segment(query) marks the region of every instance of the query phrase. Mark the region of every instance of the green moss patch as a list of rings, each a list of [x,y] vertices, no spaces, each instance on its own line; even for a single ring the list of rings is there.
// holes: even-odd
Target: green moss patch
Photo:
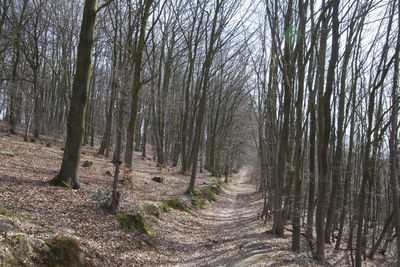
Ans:
[[[162,202],[170,208],[184,212],[190,212],[190,209],[186,202],[178,198],[174,197],[173,198],[165,199],[160,201]]]
[[[144,214],[138,211],[130,211],[132,212],[122,213],[118,213],[117,215],[119,222],[125,231],[130,232],[134,231],[138,231],[139,233],[147,235],[151,237],[155,237],[155,234],[153,233],[151,228],[149,224],[146,220]]]
[[[82,167],[89,167],[93,165],[93,162],[89,161],[85,161],[82,165]]]
[[[206,203],[205,199],[200,196],[194,196],[191,200],[191,204],[195,207],[199,209],[205,209],[206,205]]]
[[[33,247],[32,243],[28,240],[26,235],[22,234],[19,234],[15,236],[9,236],[4,239],[0,244],[0,266],[32,266],[33,263],[31,258],[33,254]]]
[[[50,184],[48,185],[55,186],[63,187],[67,188],[72,189],[71,183],[71,179],[69,179],[66,181],[65,181],[61,178],[60,174],[58,174],[46,183]]]
[[[45,254],[45,258],[44,260],[45,266],[57,266],[61,267],[63,266],[80,267],[89,266],[86,261],[84,253],[80,246],[79,242],[72,238],[68,237],[56,236],[56,237],[49,239],[45,242],[49,249]]]
[[[11,210],[4,208],[5,207],[0,207],[0,215],[2,215],[6,217],[17,217],[18,215],[17,213]]]
[[[4,218],[0,217],[0,234],[4,232],[11,232],[16,230],[17,228],[17,227],[13,221],[7,218]]]
[[[195,190],[194,194],[192,196],[191,200],[191,204],[195,207],[201,209],[205,209],[206,205],[206,201],[216,201],[216,195],[220,194],[222,192],[222,188],[225,188],[231,181],[231,177],[226,177],[228,178],[223,181],[215,179],[214,179],[212,185]]]
[[[14,156],[14,153],[9,151],[0,151],[0,154],[1,156],[12,157]]]
[[[12,210],[0,206],[0,219],[4,218],[7,219],[11,219],[15,221],[15,220],[26,221],[30,221],[32,220],[29,216],[21,214]]]
[[[159,183],[164,183],[164,178],[159,176],[156,176],[152,178],[152,181]]]
[[[212,201],[216,201],[216,192],[211,188],[213,187],[205,187],[194,191],[194,196],[198,198],[203,198],[205,200]]]
[[[145,214],[157,217],[158,219],[160,215],[162,213],[164,213],[169,212],[170,208],[166,202],[160,201],[153,202],[151,201],[147,201],[149,202],[145,202],[141,207],[141,208]]]

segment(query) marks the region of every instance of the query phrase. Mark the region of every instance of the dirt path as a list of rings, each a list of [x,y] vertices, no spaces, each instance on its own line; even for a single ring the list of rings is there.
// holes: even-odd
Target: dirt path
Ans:
[[[170,243],[168,248],[174,251],[173,256],[175,259],[168,262],[167,265],[182,266],[250,266],[259,263],[265,266],[265,261],[268,255],[264,252],[269,248],[266,242],[265,225],[257,217],[262,207],[262,200],[255,197],[256,188],[250,183],[246,170],[244,170],[239,175],[222,194],[218,196],[217,202],[208,204],[207,209],[190,218],[179,227],[181,239],[179,242]]]
[[[209,245],[210,249],[209,254],[198,262],[200,264],[216,266],[247,266],[252,265],[264,259],[262,240],[259,239],[266,236],[254,230],[263,228],[260,222],[257,218],[262,202],[255,198],[255,193],[256,189],[250,182],[246,170],[241,172],[238,178],[223,194],[224,201],[214,209],[208,210],[207,215],[216,219],[210,222],[211,225],[209,235],[210,244]]]

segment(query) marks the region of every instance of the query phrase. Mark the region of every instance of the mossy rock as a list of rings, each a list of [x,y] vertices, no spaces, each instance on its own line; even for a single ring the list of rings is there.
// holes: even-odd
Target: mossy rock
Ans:
[[[136,211],[130,211],[132,212],[124,213],[118,213],[117,216],[119,222],[123,228],[126,232],[138,231],[139,233],[147,235],[151,237],[155,237],[155,235],[152,231],[150,226],[146,220],[144,215],[140,212]]]
[[[33,247],[32,243],[28,240],[26,235],[22,234],[17,235],[8,237],[1,242],[0,243],[0,266],[33,266],[34,264],[32,260],[33,251]]]
[[[158,201],[156,202],[159,208],[162,213],[165,213],[170,211],[170,207],[169,207],[168,203],[162,201]]]
[[[189,213],[190,211],[190,209],[186,202],[178,198],[174,197],[173,198],[165,199],[161,201],[166,204],[169,207],[173,209],[178,210],[180,211]]]
[[[15,258],[19,263],[18,267],[19,266],[27,266],[32,264],[33,246],[33,244],[28,239],[26,235],[22,234],[18,234],[15,238],[14,244],[14,250],[13,254]]]
[[[195,189],[194,195],[195,197],[200,198],[200,197],[206,200],[211,201],[216,201],[216,196],[214,190],[211,189],[211,187],[203,187],[203,188],[196,190]]]
[[[205,209],[206,207],[206,203],[205,199],[200,196],[201,197],[198,197],[194,196],[191,200],[191,204],[195,207],[199,209]]]
[[[0,266],[21,266],[21,263],[19,259],[14,256],[12,249],[8,244],[8,241],[6,240],[2,240],[4,241],[0,242]]]
[[[9,151],[0,151],[0,155],[3,156],[10,157],[14,157],[14,153]]]
[[[160,215],[162,213],[164,213],[169,212],[170,208],[166,202],[160,201],[152,202],[154,201],[146,201],[141,207],[141,208],[145,214],[157,217],[158,219]]]
[[[32,219],[28,216],[14,211],[1,206],[0,207],[0,219],[2,218],[9,219],[13,219],[25,221],[31,221]]]
[[[159,183],[164,183],[164,178],[159,176],[156,176],[152,178],[153,181]]]
[[[213,193],[218,195],[219,194],[221,193],[222,189],[221,185],[217,184],[213,184],[213,185],[209,187],[209,191],[213,192]]]
[[[3,207],[0,207],[0,215],[2,215],[6,217],[14,217],[18,216],[17,213],[13,211]]]
[[[93,162],[89,161],[85,161],[82,165],[82,167],[89,167],[93,165]]]
[[[82,267],[89,266],[85,259],[85,255],[78,241],[72,238],[68,237],[56,236],[56,237],[46,240],[46,244],[49,248],[49,250],[45,252],[44,263],[45,266],[66,267]]]
[[[6,232],[12,232],[16,230],[17,230],[17,228],[14,222],[11,220],[7,218],[1,218],[0,216],[0,234]]]

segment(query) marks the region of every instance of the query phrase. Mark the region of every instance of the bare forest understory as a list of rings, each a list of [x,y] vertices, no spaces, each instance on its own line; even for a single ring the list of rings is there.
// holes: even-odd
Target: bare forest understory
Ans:
[[[139,152],[135,152],[132,170],[123,169],[121,173],[120,186],[122,194],[118,216],[112,215],[102,207],[111,188],[113,167],[109,159],[97,155],[97,147],[84,146],[81,161],[81,166],[88,162],[93,164],[88,167],[80,167],[81,190],[73,190],[49,186],[46,182],[56,175],[62,158],[61,142],[57,145],[45,139],[34,143],[23,142],[21,136],[12,136],[0,131],[0,266],[56,266],[48,260],[48,254],[53,251],[54,240],[74,240],[79,251],[78,262],[69,266],[154,266],[319,266],[312,258],[312,253],[307,241],[302,235],[302,245],[300,254],[291,251],[291,229],[287,229],[285,238],[279,238],[266,233],[272,226],[272,220],[262,221],[259,216],[263,206],[263,198],[256,192],[256,188],[251,181],[249,171],[246,167],[232,177],[232,182],[227,185],[223,185],[221,193],[215,196],[215,201],[206,201],[205,206],[196,209],[183,193],[190,176],[180,174],[178,169],[170,167],[159,169],[150,154],[147,158],[142,158]],[[174,198],[183,200],[189,209],[185,210],[171,209],[146,219],[152,229],[145,233],[137,230],[129,231],[121,224],[120,214],[128,213],[147,203]],[[336,252],[327,244],[326,264],[332,266],[350,266],[350,252],[344,249]],[[374,262],[365,261],[362,266],[391,266],[395,261],[392,243],[385,257],[378,255]],[[196,189],[205,188],[215,183],[215,179],[205,172],[198,176]],[[163,182],[159,183],[152,180],[153,177],[161,177]],[[56,255],[56,259],[59,263],[68,252],[64,256]]]

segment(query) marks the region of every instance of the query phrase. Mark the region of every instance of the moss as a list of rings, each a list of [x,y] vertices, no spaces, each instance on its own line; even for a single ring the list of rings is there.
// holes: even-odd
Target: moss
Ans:
[[[226,183],[220,180],[214,179],[212,185],[195,190],[191,200],[191,204],[195,207],[201,209],[205,209],[206,204],[206,200],[211,202],[212,201],[216,201],[216,195],[220,194],[222,192],[222,188],[226,185],[228,185]]]
[[[21,214],[12,210],[0,206],[0,220],[2,216],[3,216],[10,219],[15,219],[25,221],[33,221],[29,216]],[[13,224],[15,223],[13,222],[9,222]],[[6,221],[8,220],[4,220],[2,221]]]
[[[163,183],[164,182],[164,178],[159,176],[156,176],[151,179],[151,180],[158,183]]]
[[[93,162],[89,161],[85,161],[82,165],[82,167],[89,167],[93,165]]]
[[[15,257],[13,258],[11,258],[9,262],[11,266],[26,266],[25,263],[24,265],[22,261],[21,263],[21,260]]]
[[[152,231],[150,226],[141,212],[135,211],[131,211],[133,212],[123,213],[118,213],[117,216],[119,222],[123,228],[126,232],[138,231],[140,233],[147,235],[151,237],[155,237],[155,235]]]
[[[125,241],[123,241],[123,247],[126,248],[138,248],[138,246],[136,242],[132,239],[131,240]]]
[[[59,174],[47,182],[49,185],[54,186],[66,187],[67,188],[72,189],[71,182],[71,180],[69,179],[66,181],[63,180]]]
[[[222,190],[222,189],[221,185],[217,184],[212,184],[214,185],[210,186],[210,191],[211,191],[215,194],[220,194]]]
[[[49,239],[45,242],[49,249],[45,256],[44,262],[46,266],[60,266],[58,267],[64,266],[79,267],[88,266],[85,260],[83,252],[77,240],[67,237],[56,236],[56,237]]]
[[[155,216],[155,217],[159,218],[161,212],[160,211],[159,207],[154,203],[146,203],[142,206],[143,212],[149,215]]]
[[[205,209],[206,205],[205,199],[201,196],[194,196],[191,200],[191,204],[195,207],[199,209]]]
[[[216,201],[216,194],[214,190],[212,189],[212,185],[211,187],[204,187],[195,191],[194,196],[198,198],[201,197],[206,200],[211,201]]]
[[[0,207],[0,215],[3,215],[7,217],[15,217],[16,215],[16,213],[10,210],[3,207]]]
[[[170,207],[169,207],[168,203],[162,201],[158,201],[156,202],[158,206],[159,207],[161,212],[165,213],[170,211]]]
[[[188,205],[182,200],[178,198],[175,197],[167,199],[161,201],[169,206],[167,207],[169,207],[173,209],[185,212],[190,212],[190,207],[189,209]]]
[[[9,151],[0,151],[0,155],[8,157],[13,157],[14,155],[14,153]]]
[[[255,194],[254,192],[254,196],[257,198],[258,198],[262,197],[262,193],[260,193],[256,192]]]
[[[32,253],[33,253],[33,247],[32,243],[28,240],[26,235],[20,234],[19,234],[15,236],[15,240],[13,243],[13,255],[14,257],[13,262],[16,262],[16,266],[25,266],[30,265]]]
[[[232,177],[231,176],[227,176],[225,179],[224,183],[229,184],[232,182]]]
[[[153,202],[149,201],[142,205],[141,208],[145,214],[157,217],[158,219],[160,215],[162,213],[170,212],[168,211],[170,210],[168,204],[168,203],[161,201]]]
[[[23,235],[21,234],[17,234],[19,235],[16,235],[16,239],[20,242],[24,242],[26,239],[27,238]]]

